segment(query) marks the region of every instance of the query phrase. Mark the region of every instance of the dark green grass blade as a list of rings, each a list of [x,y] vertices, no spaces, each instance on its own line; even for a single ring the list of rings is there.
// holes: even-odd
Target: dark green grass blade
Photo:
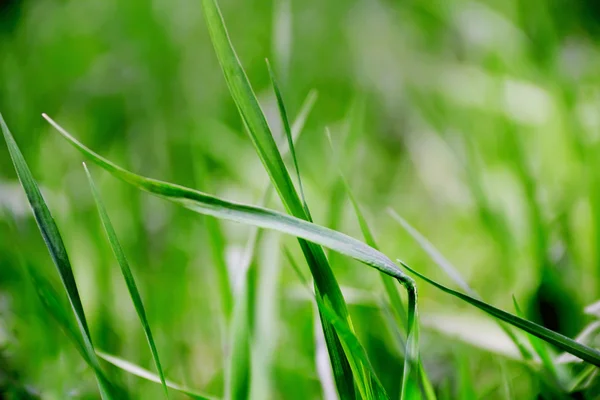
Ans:
[[[567,337],[527,320],[523,319],[494,307],[482,301],[476,299],[468,295],[455,291],[440,284],[428,278],[401,262],[400,263],[408,270],[422,279],[441,290],[458,298],[501,320],[506,322],[551,344],[562,350],[574,355],[596,366],[600,366],[600,351],[581,344]]]
[[[168,389],[166,384],[162,366],[158,354],[149,323],[146,316],[144,305],[133,275],[126,257],[119,242],[115,231],[97,188],[85,163],[84,167],[89,183],[100,217],[102,223],[114,254],[120,267],[131,298],[143,329],[156,367],[165,392],[166,398],[169,398]]]
[[[559,376],[551,355],[545,343],[534,336],[528,335],[529,340],[532,347],[540,359],[546,371],[550,376],[550,378],[554,383],[559,384]],[[517,316],[523,319],[524,315],[514,295],[512,297],[515,310]]]
[[[366,243],[374,249],[378,249],[374,236],[366,220],[345,176],[342,171],[338,161],[329,130],[325,130],[328,138],[338,172],[339,178],[341,179],[347,195],[350,200]],[[401,321],[407,321],[408,319],[394,280],[388,276],[382,274],[381,277],[387,295],[397,318]],[[403,376],[401,387],[401,393],[405,394],[409,391],[412,393],[418,393],[418,373],[423,368],[414,368],[415,366],[405,366],[405,372]],[[418,332],[413,332],[413,326],[415,321],[407,322],[407,333],[409,337],[407,341],[405,356],[405,360],[418,360],[418,354],[410,353],[418,350]],[[408,311],[413,317],[417,311],[413,309]],[[415,375],[409,376],[411,370]],[[414,386],[408,389],[409,384]],[[412,306],[416,307],[416,301]]]
[[[71,306],[82,338],[82,342],[88,359],[92,365],[97,377],[101,394],[105,398],[109,399],[114,398],[114,390],[103,374],[95,354],[89,330],[71,266],[66,250],[56,224],[28,167],[1,114],[0,115],[0,125],[14,166],[29,203],[33,211],[35,219],[54,263],[57,269]]]
[[[131,374],[155,383],[162,384],[162,379],[155,374],[139,366],[121,358],[99,351],[97,351],[97,355],[104,360],[117,367]],[[167,386],[172,389],[192,398],[199,400],[217,400],[217,397],[204,394],[192,390],[182,385],[166,380],[165,381]]]

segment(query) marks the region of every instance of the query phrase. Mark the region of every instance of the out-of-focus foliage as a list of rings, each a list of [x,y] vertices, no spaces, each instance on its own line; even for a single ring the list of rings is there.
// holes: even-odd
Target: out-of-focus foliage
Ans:
[[[514,294],[528,317],[573,338],[598,318],[582,311],[600,295],[600,9],[595,1],[505,1],[221,0],[220,5],[235,47],[279,142],[285,140],[264,57],[271,59],[292,120],[311,89],[317,89],[319,98],[296,147],[305,193],[315,222],[362,237],[324,133],[329,126],[340,164],[383,253],[401,258],[426,275],[452,285],[422,249],[385,211],[391,205],[437,247],[470,285],[494,305],[510,311]],[[47,112],[97,152],[137,173],[193,187],[233,200],[258,203],[268,178],[244,130],[219,68],[197,0],[166,1],[0,0],[0,107],[52,211],[67,247],[95,346],[153,371],[153,361],[126,287],[106,239],[78,155],[39,115]],[[136,191],[98,171],[94,176],[141,293],[164,371],[169,379],[200,392],[222,396],[229,340],[221,309],[217,266],[224,261],[229,269],[233,295],[238,296],[242,282],[236,281],[250,230],[241,225],[213,221]],[[0,391],[16,398],[97,399],[95,377],[55,321],[45,312],[26,273],[29,266],[52,278],[55,273],[5,148],[0,145]],[[303,258],[293,239],[268,235],[258,243],[254,263],[253,346],[252,363],[260,373],[250,379],[254,398],[310,399],[329,393],[323,369],[322,345],[315,337],[313,302],[280,252],[284,241],[299,262]],[[421,359],[437,392],[457,399],[465,390],[481,398],[531,398],[552,389],[519,360],[518,351],[492,320],[420,282]],[[330,263],[345,295],[356,332],[389,396],[397,398],[404,355],[380,305],[386,294],[377,273],[339,255],[330,255]],[[159,386],[105,365],[111,379],[128,388],[133,398],[163,398]],[[559,378],[566,389],[584,369],[576,364]],[[577,386],[598,386],[585,375]],[[279,200],[267,205],[282,210]]]

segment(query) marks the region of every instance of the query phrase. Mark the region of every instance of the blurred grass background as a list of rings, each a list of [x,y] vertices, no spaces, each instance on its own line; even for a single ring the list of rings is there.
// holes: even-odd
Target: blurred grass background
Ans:
[[[595,1],[363,1],[221,0],[221,6],[233,42],[275,131],[282,131],[264,60],[267,56],[275,66],[291,116],[295,116],[311,88],[320,94],[297,148],[308,199],[316,222],[361,237],[333,164],[324,129],[330,127],[344,169],[385,254],[403,259],[430,276],[446,278],[385,210],[391,206],[419,230],[459,269],[464,278],[493,304],[512,311],[512,294],[527,310],[527,316],[572,337],[592,320],[582,309],[599,298],[600,273],[600,7]],[[39,115],[45,111],[98,152],[136,172],[193,187],[231,199],[257,203],[268,179],[245,133],[218,66],[197,1],[1,0],[0,6],[0,108],[44,192],[67,246],[97,347],[152,369],[152,360],[100,222],[80,164],[82,157],[66,145]],[[173,380],[220,396],[223,382],[222,327],[213,265],[221,255],[212,253],[205,218],[144,195],[98,171],[98,184],[138,281],[166,373]],[[55,322],[44,312],[23,267],[29,264],[53,276],[50,260],[17,181],[6,149],[0,151],[0,388],[25,388],[46,398],[97,398],[93,376]],[[316,369],[312,304],[281,252],[282,242],[296,247],[293,240],[268,233],[262,244],[258,265],[276,296],[261,299],[263,348],[271,378],[257,384],[271,398],[302,399],[323,397]],[[471,377],[476,397],[500,398],[500,366],[516,352],[489,318],[420,283],[423,328],[422,358],[436,386],[459,381],[458,365]],[[377,274],[343,257],[331,255],[333,268],[346,294],[357,331],[389,393],[397,393],[402,360],[378,306],[383,294]],[[249,232],[247,227],[221,222],[227,263],[234,274]],[[518,362],[505,363],[516,398],[535,398],[536,384]],[[157,385],[111,370],[139,398],[161,398]],[[458,399],[460,384],[450,386]]]

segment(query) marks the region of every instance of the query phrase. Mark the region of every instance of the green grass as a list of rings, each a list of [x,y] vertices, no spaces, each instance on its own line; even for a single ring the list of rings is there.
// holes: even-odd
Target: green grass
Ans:
[[[448,2],[274,1],[239,2],[207,0],[177,3],[108,0],[104,2],[16,2],[0,7],[0,105],[2,130],[8,151],[0,149],[0,397],[11,399],[173,398],[221,399],[449,399],[594,398],[600,389],[597,317],[584,306],[597,301],[599,225],[597,107],[599,32],[594,4],[495,2]],[[83,159],[95,165],[82,170]]]

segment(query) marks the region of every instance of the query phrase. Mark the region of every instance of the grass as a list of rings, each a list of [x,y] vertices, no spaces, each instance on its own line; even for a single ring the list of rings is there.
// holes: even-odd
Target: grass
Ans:
[[[598,80],[581,65],[592,65],[597,44],[593,33],[570,30],[557,21],[585,21],[585,13],[557,13],[540,1],[535,15],[512,0],[495,6],[454,1],[429,5],[344,2],[293,4],[287,0],[247,5],[203,0],[194,8],[178,4],[160,11],[135,0],[115,14],[112,0],[92,11],[87,5],[23,6],[23,16],[0,44],[0,68],[8,78],[0,88],[0,106],[17,139],[0,116],[0,122],[10,158],[0,158],[0,280],[0,397],[83,398],[301,399],[592,398],[597,391],[600,354],[594,341],[595,316],[584,314],[584,305],[594,302],[600,277],[597,268],[597,178],[592,96],[577,89],[584,84],[592,91]],[[120,39],[99,34],[93,20],[111,27]],[[43,114],[49,126],[32,118],[42,106],[54,119]],[[476,21],[484,21],[489,36],[476,32]],[[80,170],[81,155],[97,167]],[[34,23],[39,14],[55,16],[40,25]],[[67,15],[87,15],[80,24]]]

